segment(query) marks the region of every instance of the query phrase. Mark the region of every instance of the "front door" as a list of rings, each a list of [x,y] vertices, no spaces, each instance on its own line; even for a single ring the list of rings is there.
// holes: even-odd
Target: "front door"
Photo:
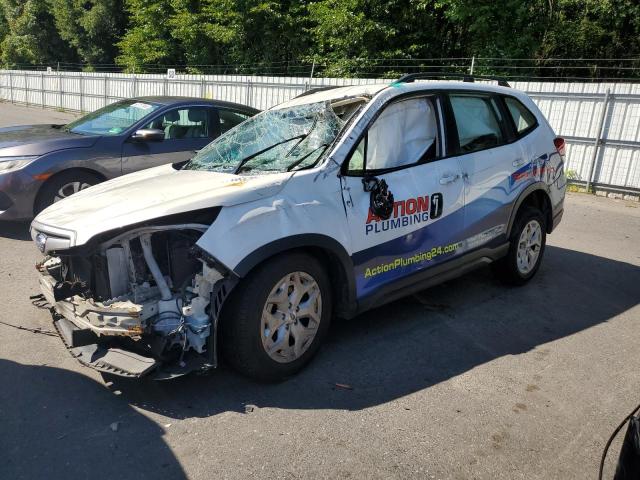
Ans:
[[[218,135],[219,127],[215,110],[208,107],[181,107],[162,113],[143,128],[163,129],[166,135],[163,141],[136,142],[125,141],[123,145],[122,164],[122,173],[124,174],[165,164],[186,161],[193,157],[196,151],[204,147]]]
[[[456,255],[463,223],[463,183],[457,158],[443,158],[444,145],[440,118],[439,100],[428,95],[395,101],[388,105],[368,128],[349,158],[342,178],[344,198],[351,237],[358,298],[368,297],[382,287],[437,264]]]

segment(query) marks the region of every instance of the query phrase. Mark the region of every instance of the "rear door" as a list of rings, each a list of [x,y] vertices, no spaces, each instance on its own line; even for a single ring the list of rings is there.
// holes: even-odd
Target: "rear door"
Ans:
[[[164,141],[153,141],[145,142],[126,140],[123,145],[122,164],[122,173],[124,174],[169,163],[186,161],[193,157],[196,151],[204,147],[220,134],[220,126],[217,111],[209,106],[182,106],[162,112],[142,128],[164,129],[165,135]]]
[[[385,106],[370,124],[343,166],[343,194],[351,238],[358,298],[363,298],[412,275],[455,255],[456,247],[463,224],[463,184],[457,158],[444,158],[445,145],[442,125],[441,100],[435,96],[420,96],[395,101]],[[372,197],[380,187],[384,181],[393,197],[392,204],[387,196],[387,212],[380,213],[377,201],[372,206]]]
[[[512,185],[511,175],[526,164],[523,152],[517,142],[513,142],[511,131],[499,98],[491,93],[475,92],[451,92],[448,96],[449,101],[448,112],[453,118],[451,141],[458,156],[464,180],[465,211],[464,218],[464,229],[469,249],[483,245],[505,233],[511,208],[511,203],[515,200]]]

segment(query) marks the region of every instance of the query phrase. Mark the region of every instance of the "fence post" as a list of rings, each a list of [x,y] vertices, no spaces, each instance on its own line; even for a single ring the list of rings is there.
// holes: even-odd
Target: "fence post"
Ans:
[[[63,94],[62,79],[61,72],[58,71],[58,75],[59,95],[59,108],[62,109],[63,107]]]
[[[8,71],[9,75],[9,79],[10,95],[10,100],[13,105],[14,102],[13,89],[13,85],[12,78],[13,74],[11,70]]]
[[[315,60],[314,58],[312,65],[312,67],[308,83],[308,87],[304,89],[306,91],[311,88],[312,88],[311,86],[314,74],[315,66]]]
[[[27,108],[29,105],[29,95],[28,78],[26,70],[25,70],[24,74],[25,90],[25,101]]]
[[[200,97],[203,98],[204,98],[205,94],[205,83],[204,76],[201,76],[200,91]]]
[[[246,90],[246,104],[252,106],[253,106],[252,98],[252,83],[251,79],[247,79]]]
[[[83,79],[84,77],[81,72],[80,75],[80,82],[79,86],[80,96],[80,112],[83,113],[84,111],[84,106],[83,95],[84,91],[83,84]]]
[[[45,106],[45,95],[44,76],[44,72],[41,72],[40,75],[41,83],[40,81],[41,91],[41,105],[44,110]]]
[[[608,108],[608,104],[610,96],[610,89],[607,89],[604,99],[601,113],[596,134],[593,153],[590,164],[589,171],[586,184],[586,192],[589,193],[591,184],[593,183],[593,176],[599,147],[602,143],[602,131]]]
[[[103,91],[104,95],[103,102],[103,106],[106,106],[107,104],[107,99],[108,81],[108,77],[105,73],[104,80]]]
[[[133,92],[132,97],[136,97],[137,95],[137,77],[134,73],[133,80],[132,90]]]

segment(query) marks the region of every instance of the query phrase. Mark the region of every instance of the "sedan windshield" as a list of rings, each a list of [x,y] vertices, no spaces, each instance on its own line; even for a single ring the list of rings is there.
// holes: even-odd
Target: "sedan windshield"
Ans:
[[[125,100],[104,107],[66,125],[64,129],[73,133],[85,135],[117,135],[126,130],[134,124],[158,109],[160,105],[134,100]]]
[[[265,111],[247,120],[223,135],[204,148],[186,165],[184,169],[242,173],[264,173],[290,171],[314,166],[335,139],[347,120],[343,114],[339,116],[328,101]]]

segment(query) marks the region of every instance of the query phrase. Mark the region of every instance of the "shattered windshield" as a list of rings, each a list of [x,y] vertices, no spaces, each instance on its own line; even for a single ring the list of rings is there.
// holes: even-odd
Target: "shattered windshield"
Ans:
[[[328,101],[265,111],[247,120],[218,138],[203,149],[186,165],[183,169],[241,173],[259,173],[292,171],[314,166],[337,136],[347,119],[338,116]]]

